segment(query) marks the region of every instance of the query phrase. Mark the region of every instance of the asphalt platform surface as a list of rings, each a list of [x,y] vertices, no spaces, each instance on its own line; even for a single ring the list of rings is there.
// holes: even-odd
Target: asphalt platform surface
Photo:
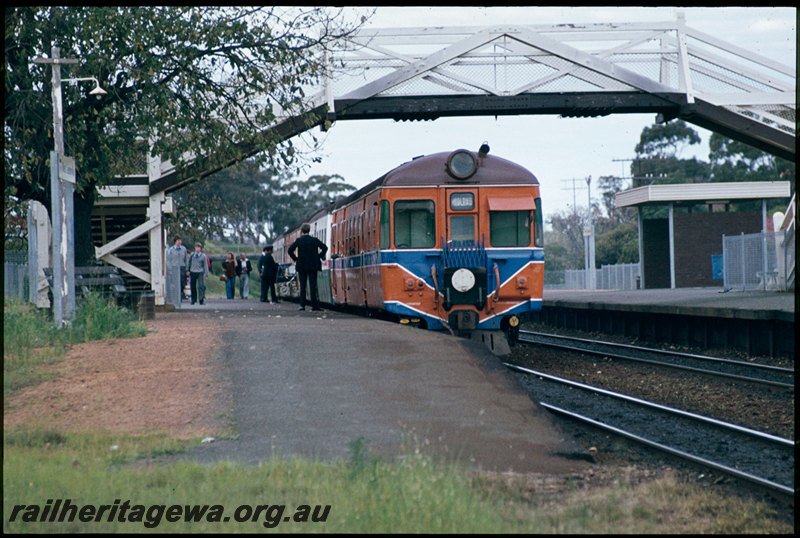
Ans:
[[[755,290],[725,290],[721,288],[708,287],[706,288],[688,288],[637,290],[543,290],[543,306],[575,306],[573,307],[632,311],[749,319],[777,319],[793,322],[797,297],[794,292],[763,291]]]
[[[223,343],[217,356],[232,390],[232,416],[238,438],[206,443],[174,457],[202,462],[231,461],[252,465],[275,456],[286,458],[298,456],[321,461],[347,461],[352,455],[352,444],[360,438],[369,455],[377,455],[387,462],[419,451],[443,461],[454,461],[483,470],[566,474],[589,465],[584,449],[560,431],[554,418],[533,403],[501,363],[483,344],[440,333],[334,311],[299,311],[296,303],[284,302],[274,305],[251,299],[208,298],[203,306],[184,303],[181,312],[207,312],[223,329]]]

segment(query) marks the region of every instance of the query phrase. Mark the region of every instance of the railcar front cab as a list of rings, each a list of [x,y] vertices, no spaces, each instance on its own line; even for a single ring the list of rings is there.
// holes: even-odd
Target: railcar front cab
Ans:
[[[489,150],[485,144],[477,154],[462,149],[449,154],[445,170],[455,180],[444,185],[444,235],[441,239],[440,273],[436,276],[434,267],[431,277],[442,296],[441,308],[450,328],[464,334],[479,330],[504,330],[509,341],[515,341],[519,322],[518,315],[540,306],[541,292],[541,282],[533,283],[529,266],[535,250],[541,255],[543,225],[538,185],[489,185],[485,182],[471,181]],[[436,248],[436,228],[437,218],[433,200],[397,200],[394,204],[394,244],[398,250]],[[388,226],[388,215],[382,215],[381,223]]]
[[[443,240],[442,252],[444,308],[448,313],[449,326],[462,332],[478,329],[504,329],[510,342],[516,339],[519,322],[517,315],[529,309],[531,295],[540,297],[540,291],[535,286],[527,287],[524,275],[517,278],[514,295],[508,293],[501,309],[509,313],[497,316],[496,308],[501,297],[501,284],[508,273],[522,271],[531,257],[532,248],[541,247],[543,226],[540,199],[537,191],[531,192],[531,186],[511,186],[493,187],[483,184],[479,190],[453,187],[447,189],[446,225],[447,240]],[[489,150],[485,143],[476,155],[463,149],[452,152],[447,161],[447,173],[457,181],[465,182],[474,175]],[[486,250],[486,222],[487,218],[490,251]],[[504,265],[506,274],[501,277],[498,263]],[[517,305],[509,307],[509,302]]]

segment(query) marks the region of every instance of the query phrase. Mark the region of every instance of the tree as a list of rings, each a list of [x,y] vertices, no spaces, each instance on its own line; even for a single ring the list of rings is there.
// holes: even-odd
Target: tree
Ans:
[[[673,157],[678,158],[680,154],[687,145],[699,144],[701,140],[698,134],[682,120],[677,120],[644,128],[640,136],[640,141],[635,148],[635,153],[655,158],[663,159]]]
[[[636,222],[629,222],[616,226],[605,233],[596,236],[596,254],[595,256],[597,268],[603,265],[611,265],[629,263],[636,263],[639,261],[638,242],[638,227]]]
[[[282,233],[299,224],[315,212],[331,204],[346,194],[354,190],[354,187],[346,183],[340,175],[314,175],[304,181],[298,180],[285,184],[275,198],[278,209],[272,219],[272,230],[277,234]]]
[[[291,142],[263,135],[264,128],[273,122],[276,109],[295,114],[306,109],[304,88],[313,83],[322,70],[319,52],[357,27],[357,23],[345,21],[341,9],[296,7],[190,7],[117,6],[113,7],[46,6],[5,9],[5,190],[17,200],[35,199],[49,207],[49,153],[53,146],[49,67],[34,63],[33,58],[50,55],[52,45],[59,46],[61,58],[79,58],[80,64],[62,66],[63,78],[95,76],[108,93],[100,99],[88,98],[86,85],[63,85],[66,154],[74,156],[78,173],[75,200],[76,263],[87,263],[94,255],[89,221],[97,187],[107,184],[116,175],[128,175],[147,150],[147,141],[153,140],[152,154],[168,159],[179,168],[198,156],[210,170],[258,151],[269,162],[284,165],[297,163],[298,157]]]
[[[709,142],[711,169],[711,180],[715,182],[750,181],[768,181],[787,180],[791,182],[793,192],[795,188],[795,163],[778,158],[753,147],[740,142],[728,139],[716,133],[712,133]]]
[[[584,253],[583,236],[584,218],[574,212],[562,211],[549,216],[548,223],[550,227],[550,232],[546,234],[545,244],[547,245],[546,270],[550,271],[555,270],[581,268],[584,264]]]
[[[644,128],[640,136],[640,141],[635,147],[636,158],[631,164],[631,172],[633,187],[644,186],[652,184],[707,182],[709,177],[709,165],[695,158],[689,159],[681,159],[680,154],[689,145],[699,144],[701,140],[697,133],[681,120],[677,120],[664,124],[657,124]]]
[[[260,169],[253,159],[239,166],[231,167],[177,191],[175,197],[178,216],[166,219],[171,232],[192,238],[224,237],[230,229],[240,243],[260,244],[300,222],[314,212],[327,206],[356,188],[346,183],[340,175],[314,175],[305,180],[294,179],[287,171],[274,168]]]
[[[617,208],[615,198],[616,194],[623,190],[625,179],[615,176],[601,176],[598,181],[598,186],[601,193],[602,202],[609,222],[615,224],[620,224],[629,222],[636,217],[635,209],[629,207],[625,208]]]

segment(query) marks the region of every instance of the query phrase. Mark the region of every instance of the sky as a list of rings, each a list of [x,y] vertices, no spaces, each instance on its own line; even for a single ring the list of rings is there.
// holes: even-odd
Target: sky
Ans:
[[[655,123],[655,113],[613,115],[600,118],[562,118],[552,115],[501,116],[442,118],[432,121],[355,120],[337,121],[326,133],[315,129],[312,134],[322,141],[321,162],[306,169],[301,176],[339,174],[347,183],[359,188],[415,156],[463,148],[475,150],[486,140],[493,154],[521,164],[535,174],[539,180],[545,220],[555,212],[587,207],[586,177],[593,177],[591,193],[594,203],[599,199],[595,179],[605,175],[629,176],[629,163],[618,160],[632,158],[642,130]],[[672,21],[676,19],[677,8],[599,7],[378,7],[366,28],[410,27],[439,26],[489,26],[499,24],[543,24]],[[792,67],[796,66],[796,8],[775,8],[716,7],[712,8],[680,8],[687,26]],[[687,149],[680,156],[708,161],[708,130],[689,124],[701,137],[701,144]]]

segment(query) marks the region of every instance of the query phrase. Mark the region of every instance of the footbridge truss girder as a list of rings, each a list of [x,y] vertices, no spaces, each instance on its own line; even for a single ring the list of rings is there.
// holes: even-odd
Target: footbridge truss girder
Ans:
[[[656,112],[665,120],[679,118],[794,161],[796,112],[796,70],[686,26],[680,17],[674,22],[543,26],[499,26],[488,28],[418,28],[362,31],[349,41],[351,47],[331,53],[325,90],[330,120],[375,118],[424,119],[455,115],[558,114],[565,116],[598,116],[621,113]]]

